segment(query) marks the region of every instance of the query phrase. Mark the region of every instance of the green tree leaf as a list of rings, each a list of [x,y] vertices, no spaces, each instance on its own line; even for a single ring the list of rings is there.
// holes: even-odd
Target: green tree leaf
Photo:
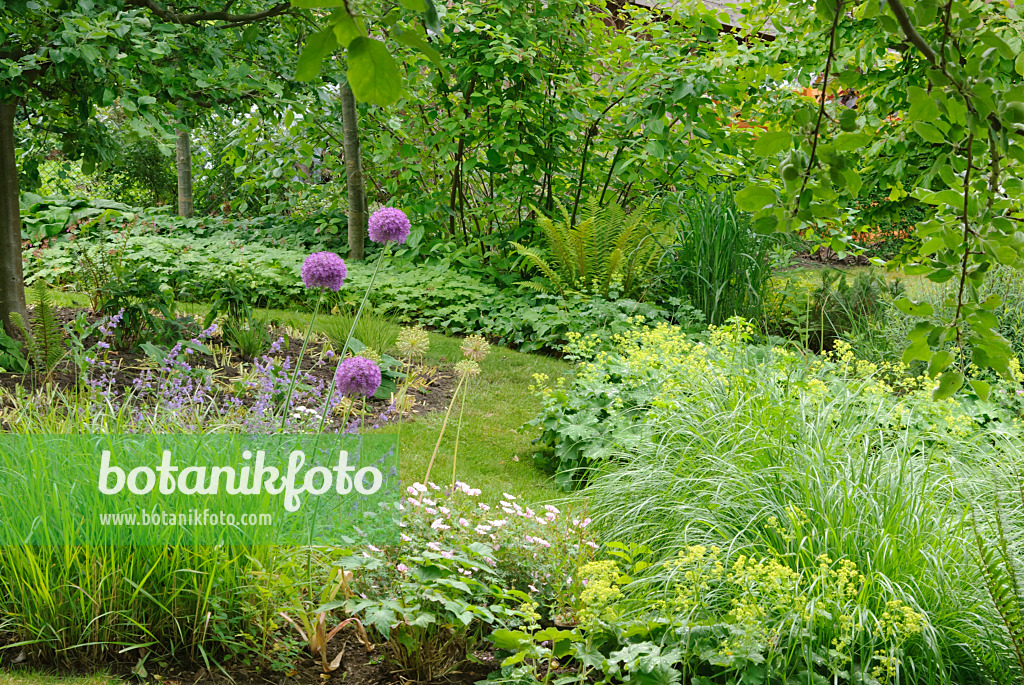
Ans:
[[[896,299],[894,303],[898,310],[909,315],[923,317],[927,317],[933,315],[933,308],[931,304],[925,301],[915,301],[903,296],[903,298]]]
[[[754,153],[760,157],[768,157],[790,148],[792,144],[792,134],[787,131],[771,131],[760,134],[754,146]]]
[[[955,394],[964,385],[964,375],[958,371],[946,371],[940,376],[938,385],[933,391],[933,399],[939,400],[948,398]]]
[[[392,104],[400,98],[402,87],[402,78],[394,59],[383,43],[375,39],[361,36],[352,40],[348,49],[348,64],[347,79],[354,95],[358,100],[384,106]]]
[[[775,191],[767,187],[755,185],[748,185],[736,194],[735,200],[737,207],[744,211],[753,212],[757,211],[777,202],[777,197]]]
[[[339,47],[338,42],[331,28],[312,34],[308,38],[299,57],[295,75],[297,81],[310,81],[320,74],[323,59]]]
[[[346,11],[338,11],[332,18],[332,29],[335,37],[340,46],[348,48],[353,40],[360,36],[365,36],[366,32],[361,19],[357,19],[353,17]]]
[[[928,142],[940,144],[945,142],[945,138],[939,130],[933,125],[922,121],[918,121],[913,124],[914,131]]]

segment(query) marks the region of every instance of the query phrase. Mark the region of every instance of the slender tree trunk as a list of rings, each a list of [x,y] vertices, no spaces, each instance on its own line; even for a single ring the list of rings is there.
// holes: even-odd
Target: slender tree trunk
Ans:
[[[14,123],[16,103],[0,101],[0,319],[6,332],[10,335],[17,333],[10,322],[10,313],[19,313],[27,326],[28,320],[22,266],[21,231],[18,172],[15,150]]]
[[[349,205],[348,218],[348,230],[349,258],[359,260],[364,258],[367,212],[364,177],[362,171],[357,112],[354,95],[346,82],[341,88],[344,155]]]
[[[190,129],[182,128],[178,131],[176,145],[177,187],[178,215],[189,219],[194,216],[193,197],[193,183]]]

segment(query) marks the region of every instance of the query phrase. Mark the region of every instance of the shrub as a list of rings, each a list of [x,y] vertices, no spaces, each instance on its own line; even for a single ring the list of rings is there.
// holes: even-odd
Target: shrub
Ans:
[[[504,291],[495,297],[480,321],[481,330],[498,339],[501,344],[515,347],[524,352],[548,349],[559,351],[570,341],[573,334],[594,333],[609,341],[614,335],[624,333],[641,324],[667,321],[670,315],[660,306],[630,299],[608,299],[598,296],[587,297],[577,294],[564,298],[542,293],[522,296]],[[700,321],[698,317],[692,325],[699,326]]]

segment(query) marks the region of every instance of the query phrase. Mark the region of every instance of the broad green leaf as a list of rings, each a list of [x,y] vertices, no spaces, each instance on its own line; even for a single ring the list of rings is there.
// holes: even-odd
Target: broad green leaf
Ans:
[[[404,8],[417,12],[424,13],[428,11],[428,6],[425,0],[399,0]]]
[[[792,135],[786,131],[771,131],[760,134],[754,146],[754,154],[760,157],[768,157],[790,148],[792,144]]]
[[[1012,266],[1017,262],[1017,252],[1012,247],[1005,245],[997,247],[994,251],[995,255],[1000,264]]]
[[[499,629],[492,632],[489,638],[497,649],[510,650],[516,650],[522,642],[529,642],[531,639],[530,635],[522,631],[512,631],[505,629]]]
[[[870,134],[862,132],[854,133],[843,133],[836,137],[834,144],[837,151],[849,151],[861,148],[865,146],[873,140]]]
[[[939,350],[934,353],[929,364],[927,372],[930,378],[935,378],[940,373],[946,370],[950,364],[954,361],[954,357],[951,352],[944,350]]]
[[[938,385],[933,391],[933,398],[937,400],[942,399],[947,399],[957,392],[964,385],[964,375],[958,371],[946,371],[940,376]]]
[[[1015,61],[1015,70],[1019,75],[1024,76],[1024,53],[1020,53],[1017,57]]]
[[[921,341],[927,341],[929,335],[935,327],[935,325],[928,321],[918,321],[908,334],[908,339],[914,342]]]
[[[443,69],[443,65],[438,51],[419,35],[411,31],[405,31],[395,36],[398,41],[421,52],[439,69]]]
[[[911,104],[908,113],[909,120],[916,121],[931,122],[935,120],[939,117],[939,109],[931,95],[925,89],[914,86],[908,87],[908,98]]]
[[[980,303],[981,308],[991,311],[999,307],[1002,303],[1002,298],[997,294],[990,294],[984,301]]]
[[[429,31],[439,36],[442,32],[440,24],[439,16],[434,5],[433,0],[425,0],[427,7],[424,18],[424,24]]]
[[[392,56],[383,43],[375,39],[359,36],[350,43],[347,54],[348,64],[347,78],[353,94],[358,100],[384,106],[394,103],[401,96],[402,82],[401,75]]]
[[[330,28],[310,35],[299,57],[295,75],[295,79],[299,81],[308,81],[318,76],[321,70],[323,59],[339,47],[334,33]]]
[[[943,135],[934,125],[920,121],[918,121],[913,124],[914,131],[928,142],[940,144],[945,142],[945,138]]]
[[[346,11],[339,11],[332,16],[332,30],[337,41],[340,46],[347,48],[356,37],[365,36],[366,32],[361,19],[355,19]]]
[[[291,0],[292,6],[298,8],[322,8],[341,7],[346,6],[346,0]]]
[[[968,381],[975,393],[982,401],[987,400],[991,392],[991,386],[988,382],[978,379],[972,379]]]
[[[777,197],[774,190],[768,187],[753,185],[748,185],[736,194],[735,201],[738,208],[744,211],[753,212],[761,209],[777,202]]]
[[[906,314],[914,316],[925,317],[931,316],[933,313],[932,305],[926,301],[913,301],[906,297],[896,299],[894,303],[898,310]]]
[[[927,339],[920,339],[912,342],[903,353],[901,361],[905,364],[909,364],[914,361],[927,361],[930,357],[931,351]]]
[[[989,46],[996,48],[1003,57],[1007,59],[1014,59],[1019,55],[1001,38],[990,29],[977,36],[980,42]]]

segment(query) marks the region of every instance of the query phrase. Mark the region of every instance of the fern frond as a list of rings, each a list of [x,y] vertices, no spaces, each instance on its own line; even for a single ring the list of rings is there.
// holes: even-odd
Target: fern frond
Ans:
[[[542,213],[535,207],[531,207],[538,217],[538,223],[551,253],[559,268],[566,269],[571,268],[572,254],[567,227],[569,222],[559,225]]]
[[[63,331],[56,318],[49,289],[44,281],[40,279],[33,284],[33,298],[35,302],[35,312],[29,326],[18,316],[11,319],[25,336],[28,355],[36,372],[49,374],[64,357],[66,350],[66,343]]]
[[[519,254],[536,268],[547,278],[557,290],[562,291],[562,280],[557,273],[547,262],[540,253],[512,240],[511,244]]]
[[[538,215],[537,221],[551,257],[545,260],[537,252],[531,257],[523,252],[526,248],[513,243],[523,256],[553,282],[552,273],[558,276],[560,289],[567,286],[608,296],[612,281],[622,274],[627,293],[638,277],[651,268],[653,255],[661,242],[645,238],[651,232],[646,226],[650,211],[645,207],[629,215],[615,203],[602,207],[596,198],[591,198],[582,206],[582,210],[574,226],[566,207],[556,199],[555,203],[562,218],[561,222],[543,215],[536,207],[531,207]]]

